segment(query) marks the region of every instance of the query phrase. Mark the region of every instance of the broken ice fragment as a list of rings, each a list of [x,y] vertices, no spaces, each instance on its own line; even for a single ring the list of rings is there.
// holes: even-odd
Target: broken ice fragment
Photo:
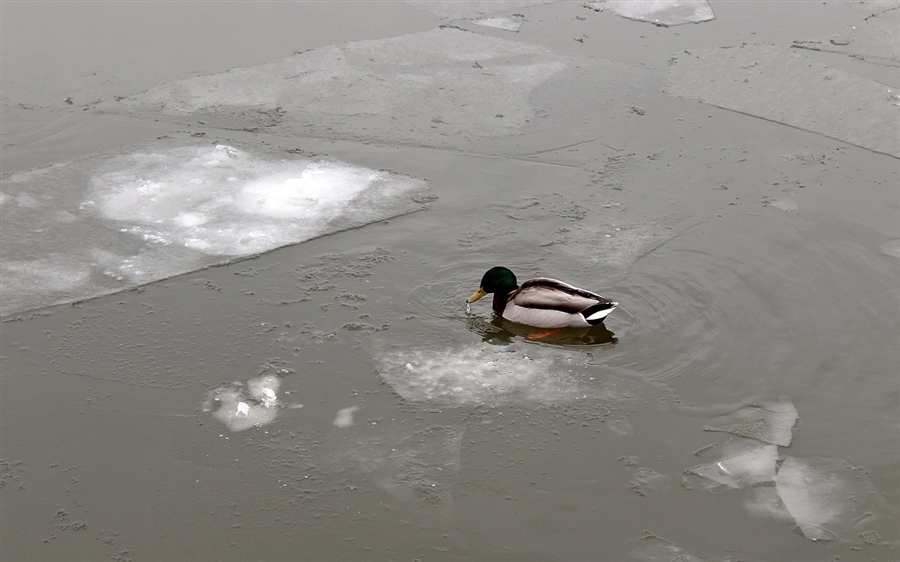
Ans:
[[[742,488],[760,483],[773,481],[775,474],[775,465],[777,457],[777,448],[773,445],[767,445],[762,447],[740,453],[712,462],[700,465],[687,469],[686,472],[702,477],[722,485],[732,488]]]
[[[786,446],[790,445],[792,438],[792,429],[798,418],[798,414],[791,400],[785,397],[777,401],[765,402],[757,406],[749,406],[729,415],[721,416],[712,424],[704,427],[704,431],[719,431],[750,438],[775,445]]]
[[[223,384],[211,390],[206,401],[201,406],[202,411],[209,413],[232,431],[237,432],[271,423],[277,415],[278,402],[277,397],[277,392],[280,386],[280,379],[274,375],[263,375],[242,383],[238,382]]]

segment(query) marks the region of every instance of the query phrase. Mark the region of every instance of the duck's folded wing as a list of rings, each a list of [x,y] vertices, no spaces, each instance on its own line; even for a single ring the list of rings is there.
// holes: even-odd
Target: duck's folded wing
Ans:
[[[536,278],[525,282],[520,289],[512,295],[512,301],[519,306],[529,308],[552,309],[575,313],[580,312],[599,303],[612,302],[599,295],[553,279],[545,278]]]

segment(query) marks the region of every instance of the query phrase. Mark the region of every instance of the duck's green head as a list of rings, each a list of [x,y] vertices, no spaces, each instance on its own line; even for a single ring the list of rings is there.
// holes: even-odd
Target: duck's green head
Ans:
[[[474,302],[490,293],[506,294],[515,290],[518,286],[516,277],[508,268],[502,267],[493,267],[484,274],[479,289],[466,301],[470,303]]]

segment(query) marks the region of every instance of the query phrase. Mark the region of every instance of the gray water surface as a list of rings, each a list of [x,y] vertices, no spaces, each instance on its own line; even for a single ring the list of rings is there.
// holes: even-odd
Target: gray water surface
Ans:
[[[189,64],[137,35],[123,49],[148,55],[126,69],[113,49],[99,50],[96,74],[67,54],[60,60],[15,28],[60,29],[77,14],[102,43],[125,8],[82,3],[54,6],[44,23],[23,3],[3,7],[3,308],[0,390],[0,558],[7,560],[895,560],[900,542],[900,345],[898,168],[883,107],[871,108],[870,142],[837,117],[780,121],[811,86],[801,79],[760,107],[733,96],[724,104],[698,73],[715,62],[719,78],[741,80],[749,70],[715,49],[742,46],[741,58],[762,52],[771,64],[808,57],[813,69],[845,78],[844,102],[892,87],[891,56],[874,40],[863,50],[872,62],[835,52],[790,50],[797,37],[827,37],[887,14],[887,4],[715,5],[715,19],[666,28],[574,3],[511,2],[490,13],[477,1],[458,14],[432,13],[426,3],[295,4],[291,26],[268,5],[132,6],[159,33],[192,21],[208,52],[184,51]],[[604,326],[534,338],[536,331],[493,318],[487,300],[464,306],[486,268],[506,264],[522,278],[549,274],[621,302]],[[222,29],[253,24],[267,37],[247,53],[217,39]],[[229,147],[243,158],[236,173],[214,163]],[[246,251],[234,248],[267,235],[278,242]],[[56,68],[83,100],[41,71]],[[145,278],[121,274],[140,257]]]

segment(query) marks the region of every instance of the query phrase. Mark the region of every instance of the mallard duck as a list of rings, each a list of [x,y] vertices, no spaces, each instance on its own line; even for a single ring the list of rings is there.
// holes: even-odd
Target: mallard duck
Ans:
[[[520,287],[513,272],[504,267],[493,267],[484,274],[479,289],[467,299],[466,303],[472,303],[493,292],[493,309],[498,315],[507,320],[536,327],[547,328],[588,327],[600,324],[617,307],[618,303],[594,293],[551,278],[538,277],[525,281]]]

